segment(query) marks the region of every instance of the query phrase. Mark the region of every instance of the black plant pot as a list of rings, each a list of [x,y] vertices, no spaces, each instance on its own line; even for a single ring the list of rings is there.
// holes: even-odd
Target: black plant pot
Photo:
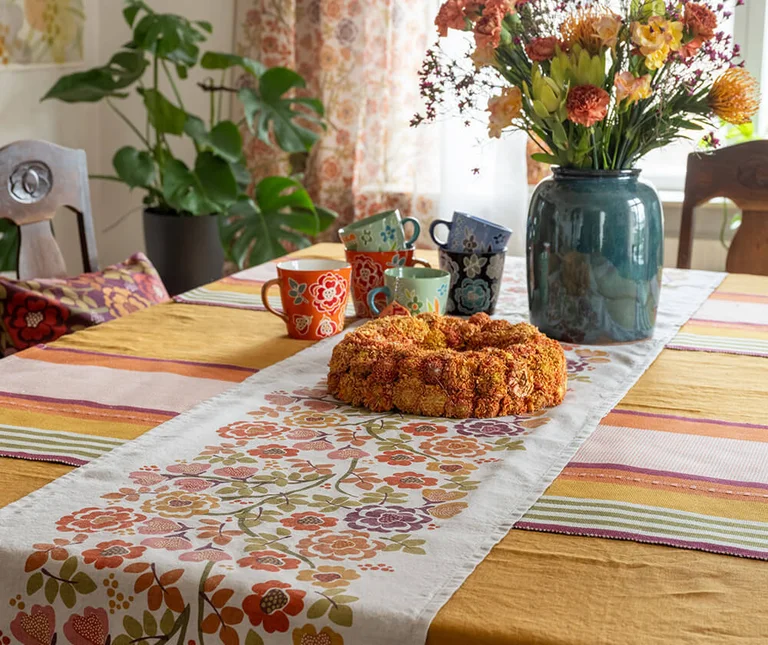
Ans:
[[[145,242],[148,256],[158,271],[169,293],[175,295],[221,278],[224,261],[224,255],[219,236],[218,215],[196,216],[182,216],[175,212],[152,209],[145,209],[143,217]]]

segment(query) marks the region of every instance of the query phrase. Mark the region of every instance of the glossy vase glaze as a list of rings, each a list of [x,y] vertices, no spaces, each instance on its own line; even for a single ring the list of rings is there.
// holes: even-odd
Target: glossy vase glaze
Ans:
[[[566,342],[585,343],[627,342],[648,338],[653,334],[660,291],[663,260],[663,213],[658,195],[653,187],[639,178],[639,170],[613,171],[578,170],[554,168],[552,176],[539,183],[531,199],[527,228],[527,268],[530,321],[547,335]]]

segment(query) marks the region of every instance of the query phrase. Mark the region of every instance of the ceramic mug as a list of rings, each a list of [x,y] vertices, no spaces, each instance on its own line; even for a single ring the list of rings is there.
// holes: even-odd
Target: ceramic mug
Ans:
[[[438,249],[439,267],[450,274],[450,284],[447,313],[469,316],[473,314],[483,312],[490,315],[494,313],[501,286],[506,253],[506,249],[496,253],[467,253],[450,251],[442,247]]]
[[[266,309],[284,320],[291,338],[306,340],[317,340],[337,334],[343,329],[351,276],[351,266],[344,261],[321,259],[297,259],[282,262],[277,265],[278,278],[267,281],[262,287],[261,296]],[[272,285],[279,285],[283,311],[272,309],[267,296],[269,290]]]
[[[402,219],[398,210],[389,210],[351,223],[339,231],[339,236],[346,249],[355,251],[393,251],[408,248],[412,248],[420,233],[420,224],[415,218]],[[413,232],[410,238],[406,239],[403,225],[408,222],[413,225]]]
[[[455,212],[452,221],[442,220],[436,220],[431,223],[429,230],[431,238],[437,245],[445,248],[450,251],[493,253],[505,250],[512,232],[510,229],[486,220],[460,212]],[[441,225],[446,226],[449,230],[447,239],[443,241],[439,240],[436,235],[436,228]]]
[[[384,286],[373,289],[368,293],[368,305],[373,314],[377,316],[383,311],[375,303],[376,296],[380,293],[385,294],[388,305],[395,302],[404,307],[413,315],[426,312],[441,314],[445,313],[450,282],[450,274],[446,271],[437,269],[417,267],[399,267],[386,270],[384,274]]]
[[[387,269],[418,264],[429,267],[429,263],[424,260],[414,257],[414,249],[403,249],[405,250],[373,252],[346,250],[346,260],[352,267],[352,294],[356,315],[362,318],[369,318],[373,316],[368,304],[368,294],[373,289],[384,285],[384,274]]]

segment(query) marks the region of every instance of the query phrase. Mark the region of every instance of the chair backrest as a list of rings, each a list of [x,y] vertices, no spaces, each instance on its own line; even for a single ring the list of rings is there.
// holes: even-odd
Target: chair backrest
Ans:
[[[62,277],[66,275],[66,266],[59,247],[54,238],[51,222],[58,207],[66,207],[77,215],[80,242],[84,271],[98,271],[96,247],[91,211],[86,156],[84,151],[66,148],[48,142],[29,140],[14,142],[0,149],[0,218],[9,219],[19,226],[20,237],[17,270],[19,279]]]
[[[729,247],[725,269],[730,272],[768,275],[768,140],[760,140],[726,147],[707,154],[691,153],[688,158],[684,200],[682,212],[677,264],[678,268],[690,268],[693,240],[693,212],[695,207],[716,197],[726,197],[733,201],[742,212],[742,222]]]

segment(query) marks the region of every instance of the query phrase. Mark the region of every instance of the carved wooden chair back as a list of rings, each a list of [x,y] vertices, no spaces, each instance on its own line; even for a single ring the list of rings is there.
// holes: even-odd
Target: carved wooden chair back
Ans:
[[[716,197],[726,197],[733,201],[742,212],[742,222],[733,239],[728,251],[726,266],[727,272],[768,275],[768,140],[761,140],[725,147],[708,154],[690,154],[688,158],[684,200],[682,212],[677,264],[678,268],[690,268],[693,242],[694,208]]]
[[[0,149],[0,218],[9,219],[19,226],[20,240],[17,262],[17,271],[19,279],[62,277],[66,275],[66,266],[59,247],[53,236],[52,221],[58,207],[66,207],[77,215],[83,265],[85,272],[98,271],[98,265],[94,230],[91,212],[86,156],[83,150],[70,149],[42,141],[29,140],[12,143]]]

